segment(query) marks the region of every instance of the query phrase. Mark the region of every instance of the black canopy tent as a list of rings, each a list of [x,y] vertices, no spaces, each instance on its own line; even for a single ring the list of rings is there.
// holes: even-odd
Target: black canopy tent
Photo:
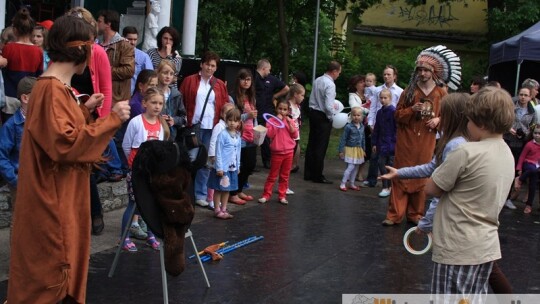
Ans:
[[[493,44],[490,49],[489,68],[489,79],[499,81],[504,88],[515,95],[522,81],[527,78],[532,78],[540,81],[540,21],[528,29],[517,35],[503,41]]]

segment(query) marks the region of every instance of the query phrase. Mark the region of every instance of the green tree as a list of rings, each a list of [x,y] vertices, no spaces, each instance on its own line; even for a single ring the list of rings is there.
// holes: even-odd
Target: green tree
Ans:
[[[269,58],[273,64],[273,70],[282,73],[285,79],[291,70],[311,71],[313,49],[316,8],[317,0],[299,0],[295,1],[271,0],[256,1],[252,0],[200,0],[199,7],[197,45],[197,52],[201,53],[210,49],[218,51],[222,57],[247,62],[254,63],[261,58]],[[335,1],[321,0],[321,7],[319,33],[319,60],[326,63],[330,56],[333,27],[333,22],[336,6]]]
[[[489,27],[488,43],[492,43],[500,41],[517,34],[533,25],[540,20],[540,7],[537,0],[493,0],[488,2],[488,19],[487,19]]]
[[[297,0],[293,1],[275,0],[200,0],[199,5],[197,48],[198,54],[210,49],[217,51],[222,58],[239,60],[241,62],[255,64],[259,58],[268,58],[273,64],[273,73],[281,76],[286,82],[290,72],[300,70],[307,74],[309,80],[312,69],[317,0]],[[333,32],[333,26],[336,10],[349,6],[352,16],[359,22],[364,11],[374,5],[379,4],[383,0],[320,0],[320,21],[318,37],[318,55],[316,76],[322,74],[327,63],[332,59],[336,59],[343,63],[344,70],[337,83],[339,92],[346,92],[346,82],[352,75],[371,71],[379,76],[386,63],[390,62],[396,66],[400,72],[398,83],[403,86],[408,83],[415,59],[420,49],[430,45],[419,46],[407,49],[397,49],[391,44],[376,45],[366,44],[356,54],[346,49],[343,43]],[[492,43],[504,39],[525,29],[540,19],[540,7],[535,0],[488,0],[488,21],[490,32],[486,37],[481,37],[476,44],[486,49]],[[463,75],[464,83],[468,82],[472,75],[485,73],[488,59],[479,61],[463,55]],[[423,0],[407,0],[407,4],[416,5],[423,4]],[[439,0],[445,2],[454,0]]]

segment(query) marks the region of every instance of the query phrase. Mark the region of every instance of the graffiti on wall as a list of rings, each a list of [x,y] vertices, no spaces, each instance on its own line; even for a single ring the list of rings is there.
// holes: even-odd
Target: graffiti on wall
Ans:
[[[452,14],[452,8],[451,4],[438,4],[440,5],[422,6],[415,7],[409,6],[403,7],[399,7],[398,17],[404,20],[402,22],[415,22],[416,26],[423,25],[433,25],[441,27],[450,26],[450,22],[460,20]]]
[[[458,16],[453,14],[453,7],[459,11],[459,7],[468,8],[470,3],[475,2],[486,2],[486,0],[453,0],[443,3],[438,3],[430,5],[413,6],[401,5],[397,5],[396,0],[390,0],[391,6],[387,13],[389,15],[396,16],[404,22],[414,22],[416,26],[423,25],[428,25],[442,27],[449,27],[451,22],[459,20]]]

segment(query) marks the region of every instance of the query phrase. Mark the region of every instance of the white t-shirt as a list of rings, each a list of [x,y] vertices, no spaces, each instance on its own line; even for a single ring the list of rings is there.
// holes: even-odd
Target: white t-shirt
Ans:
[[[445,192],[441,197],[436,211],[433,228],[433,253],[432,260],[437,263],[452,265],[476,265],[499,259],[501,255],[498,234],[498,215],[504,204],[514,178],[514,161],[510,149],[502,139],[487,139],[477,142],[464,143],[448,155],[446,159],[434,172],[432,176],[433,182]]]
[[[213,124],[215,112],[215,94],[213,89],[208,95],[208,92],[212,86],[210,82],[211,78],[207,81],[204,81],[202,77],[201,78],[196,97],[194,114],[192,120],[192,124],[201,123],[201,129],[213,129]],[[208,96],[208,101],[205,110],[203,118],[201,120],[201,115],[207,96]]]

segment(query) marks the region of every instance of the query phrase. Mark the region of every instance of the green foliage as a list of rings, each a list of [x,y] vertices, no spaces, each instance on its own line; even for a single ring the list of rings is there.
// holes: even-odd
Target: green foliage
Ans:
[[[261,58],[268,58],[272,63],[272,73],[278,75],[286,68],[284,72],[302,71],[308,76],[308,80],[312,79],[316,10],[316,0],[297,0],[284,2],[288,50],[283,49],[279,40],[278,15],[276,1],[268,0],[200,0],[198,19],[197,54],[209,49],[217,51],[222,58],[238,60],[247,63],[255,63]],[[354,51],[332,32],[336,10],[348,6],[352,11],[351,16],[358,20],[367,8],[380,4],[382,0],[321,0],[318,39],[318,56],[315,77],[322,75],[329,61],[335,59],[343,64],[342,74],[336,82],[339,100],[347,101],[347,82],[353,75],[374,72],[378,77],[378,84],[382,82],[381,73],[387,64],[393,64],[399,71],[398,84],[403,87],[408,84],[417,54],[424,48],[432,44],[409,48],[399,49],[389,43],[378,45],[364,42],[358,50]],[[487,49],[491,43],[505,39],[527,28],[540,19],[540,8],[537,4],[537,0],[488,0],[488,17],[490,34],[485,37],[481,37],[470,47]],[[461,56],[463,69],[463,86],[466,90],[472,76],[485,74],[487,65],[487,56],[480,60],[478,55],[457,54]],[[406,0],[409,5],[422,5],[424,0]],[[284,51],[288,54],[289,62],[284,62]],[[285,81],[288,75],[281,75]],[[445,2],[455,0],[439,0]]]
[[[495,7],[488,11],[489,38],[489,42],[495,42],[503,40],[511,36],[515,35],[533,25],[540,20],[540,7],[538,4],[537,0],[530,0],[514,1],[507,0],[499,7]]]
[[[372,43],[364,43],[355,54],[347,49],[337,55],[337,59],[344,65],[340,76],[336,81],[336,85],[338,93],[337,99],[341,101],[348,101],[348,91],[347,89],[349,80],[355,75],[359,74],[374,73],[377,77],[378,84],[382,84],[382,73],[385,67],[390,64],[394,66],[398,71],[398,85],[402,87],[406,87],[410,79],[410,75],[415,68],[414,63],[419,52],[425,47],[421,46],[405,49],[397,49],[390,43],[386,43],[382,45],[376,45]]]

